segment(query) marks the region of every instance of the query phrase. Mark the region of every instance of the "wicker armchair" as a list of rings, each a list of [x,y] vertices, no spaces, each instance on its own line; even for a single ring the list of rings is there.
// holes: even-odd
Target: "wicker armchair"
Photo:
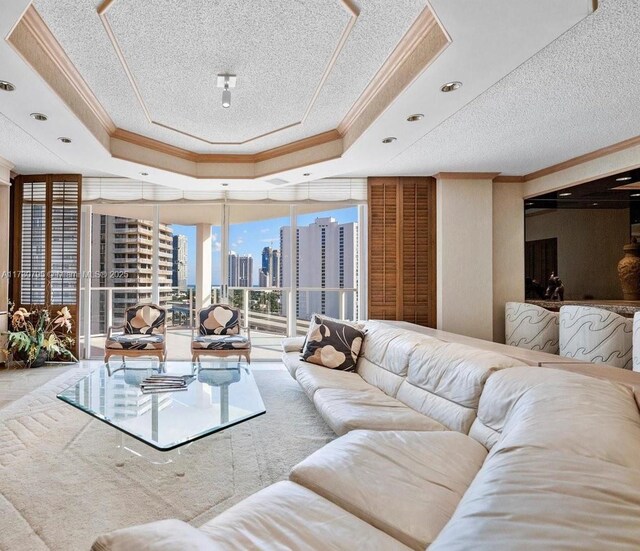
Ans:
[[[238,356],[239,359],[243,357],[250,363],[251,344],[249,327],[241,327],[240,320],[240,310],[224,304],[214,304],[198,311],[196,320],[198,325],[197,330],[193,330],[191,347],[192,353],[192,361],[196,362],[200,361],[200,356],[206,355],[220,357]],[[245,330],[245,335],[241,334],[241,330]]]
[[[121,326],[109,326],[105,346],[105,355],[104,360],[106,364],[112,355],[122,356],[123,362],[128,357],[156,356],[161,362],[166,360],[166,310],[156,305],[150,304],[140,304],[133,307],[127,308],[125,312],[125,323]],[[117,329],[124,330],[118,334],[113,332]]]

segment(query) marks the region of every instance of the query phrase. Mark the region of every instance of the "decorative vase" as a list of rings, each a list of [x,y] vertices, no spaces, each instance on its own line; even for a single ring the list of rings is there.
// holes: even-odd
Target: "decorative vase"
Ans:
[[[625,254],[623,258],[619,261],[617,269],[623,292],[624,300],[640,300],[640,245],[634,237],[631,243],[624,246],[623,249]]]

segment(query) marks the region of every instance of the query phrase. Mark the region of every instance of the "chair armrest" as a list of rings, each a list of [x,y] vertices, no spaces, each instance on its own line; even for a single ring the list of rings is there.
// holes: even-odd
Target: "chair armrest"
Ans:
[[[124,329],[125,327],[124,323],[123,325],[117,326],[109,326],[108,329],[107,334],[107,338],[110,338],[114,329]]]

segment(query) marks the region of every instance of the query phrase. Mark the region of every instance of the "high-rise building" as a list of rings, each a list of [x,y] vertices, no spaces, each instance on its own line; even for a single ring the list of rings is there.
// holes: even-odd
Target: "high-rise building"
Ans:
[[[253,259],[251,255],[245,256],[238,256],[238,281],[240,287],[253,287]]]
[[[238,274],[238,256],[234,251],[230,251],[228,255],[228,287],[236,287],[239,285]]]
[[[187,256],[188,248],[187,237],[184,235],[174,235],[173,240],[172,278],[172,285],[179,288],[181,290],[186,290],[187,286]]]
[[[264,247],[262,253],[262,260],[261,269],[259,273],[259,287],[280,287],[280,251],[269,247]]]
[[[243,256],[239,256],[236,252],[230,251],[228,257],[228,263],[229,267],[228,272],[228,285],[231,287],[253,287],[253,259],[251,255]]]
[[[92,215],[92,271],[98,273],[97,277],[92,278],[92,287],[118,287],[124,290],[102,291],[94,292],[92,298],[92,310],[95,314],[93,331],[97,332],[106,329],[108,307],[111,308],[112,320],[117,323],[122,320],[126,308],[142,302],[151,302],[151,296],[153,257],[153,223],[149,221],[102,215]],[[159,281],[161,302],[171,297],[173,258],[173,233],[171,227],[161,223],[159,246]],[[113,298],[108,306],[109,295]],[[137,290],[142,287],[149,290]]]
[[[320,288],[356,288],[358,275],[358,226],[356,222],[340,224],[333,218],[316,218],[315,222],[305,227],[297,227],[296,268],[296,287],[301,288],[307,287]],[[297,318],[302,319],[309,319],[314,312],[326,314],[333,317],[340,317],[340,297],[338,291],[301,291],[298,295]],[[291,237],[291,228],[287,226],[280,229],[280,250],[289,250]],[[280,270],[283,287],[291,285],[291,276],[289,263],[283,263]],[[344,316],[350,320],[358,316],[354,309],[354,300],[346,300]]]

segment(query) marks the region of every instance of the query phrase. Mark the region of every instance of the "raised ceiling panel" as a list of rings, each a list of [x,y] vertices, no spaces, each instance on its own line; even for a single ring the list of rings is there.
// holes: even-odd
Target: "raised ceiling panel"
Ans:
[[[427,0],[369,0],[344,4],[342,0],[266,0],[259,2],[232,0],[174,2],[114,0],[104,14],[128,64],[153,119],[183,131],[179,132],[149,122],[98,13],[102,1],[34,0],[34,6],[117,127],[199,153],[255,153],[321,133],[337,127],[427,4]],[[226,111],[221,108],[221,90],[214,87],[215,74],[227,71],[238,75],[238,84],[232,93],[232,107]],[[312,102],[304,122],[241,145],[209,144],[188,134],[198,135],[210,140],[237,141],[299,121]],[[345,6],[358,5],[359,14],[334,62],[329,64],[352,17]],[[330,64],[330,70],[319,88],[319,81]],[[189,18],[185,9],[199,16]]]
[[[347,33],[356,17],[341,0],[292,0],[277,2],[247,2],[243,0],[213,2],[206,0],[193,1],[141,2],[134,0],[115,0],[104,15],[112,32],[115,47],[119,49],[152,121],[211,143],[242,143],[303,122],[333,61],[333,54],[340,49],[341,38]],[[221,109],[221,90],[216,87],[216,75],[223,73],[238,74],[237,86],[232,91],[232,109]]]

